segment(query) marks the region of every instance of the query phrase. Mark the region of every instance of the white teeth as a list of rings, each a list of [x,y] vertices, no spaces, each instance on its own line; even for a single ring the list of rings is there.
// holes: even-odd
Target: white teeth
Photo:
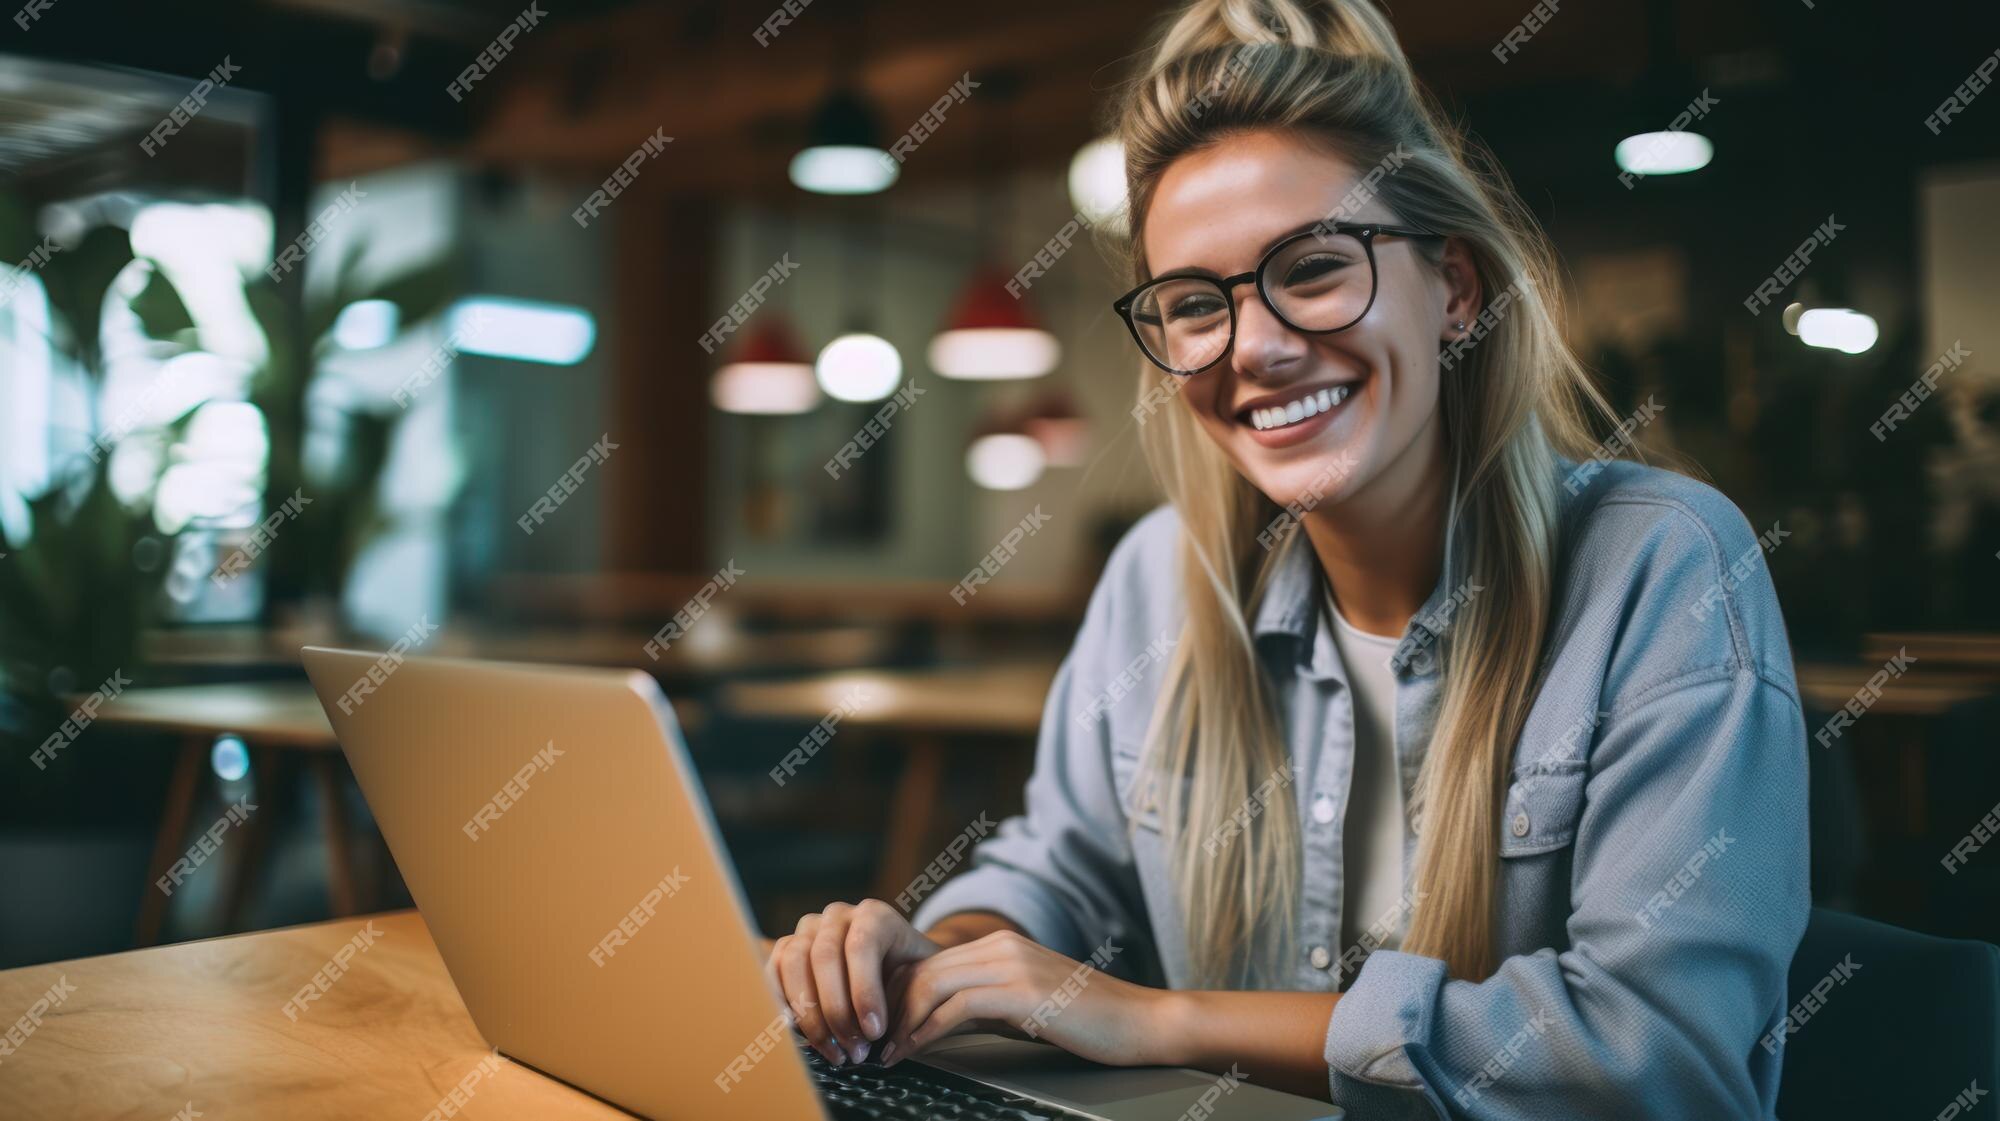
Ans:
[[[1330,411],[1351,396],[1352,386],[1345,385],[1322,390],[1281,406],[1270,406],[1250,410],[1249,418],[1253,428],[1263,431],[1298,423],[1304,419]]]

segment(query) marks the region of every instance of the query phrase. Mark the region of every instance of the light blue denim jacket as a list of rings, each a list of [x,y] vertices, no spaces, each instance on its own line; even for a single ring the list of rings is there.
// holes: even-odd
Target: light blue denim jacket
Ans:
[[[1273,987],[1336,992],[1351,977],[1323,1039],[1332,1099],[1363,1121],[1392,1117],[1769,1119],[1776,1100],[1780,1056],[1757,1042],[1784,1018],[1787,969],[1809,913],[1805,730],[1783,622],[1756,534],[1728,499],[1701,482],[1637,464],[1561,463],[1562,530],[1543,682],[1517,744],[1499,833],[1498,972],[1481,983],[1449,979],[1438,959],[1338,944],[1344,898],[1342,832],[1354,748],[1352,705],[1340,656],[1321,619],[1317,560],[1297,533],[1251,622],[1288,737],[1304,843],[1295,973]],[[957,910],[995,910],[1043,944],[1081,960],[1107,940],[1122,948],[1112,967],[1142,984],[1193,986],[1156,811],[1129,812],[1143,735],[1182,616],[1177,515],[1166,507],[1144,518],[1115,549],[1048,699],[1024,814],[1007,820],[975,850],[969,870],[936,890],[913,916],[921,929]],[[1450,602],[1480,593],[1448,574],[1407,629],[1396,658],[1396,750],[1407,801],[1434,725],[1440,692],[1433,631],[1449,632]],[[1406,825],[1406,880],[1416,841]]]

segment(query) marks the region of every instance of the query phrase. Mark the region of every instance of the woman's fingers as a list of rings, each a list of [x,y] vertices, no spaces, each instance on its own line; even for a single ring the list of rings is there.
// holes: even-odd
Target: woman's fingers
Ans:
[[[981,1020],[1011,1020],[1018,1012],[1019,998],[1009,989],[1001,985],[980,983],[955,992],[940,1004],[898,1044],[885,1061],[889,1066],[921,1050],[938,1040]]]
[[[980,987],[1003,985],[1016,977],[1005,962],[992,959],[960,960],[956,964],[932,965],[938,958],[917,967],[906,983],[893,1035],[907,1048],[917,1031],[938,1013],[942,1007],[961,992]]]
[[[897,968],[906,962],[920,960],[937,952],[937,945],[922,935],[897,911],[878,899],[865,900],[854,908],[843,946],[854,1018],[865,1041],[877,1041],[886,1037],[890,1026],[890,1005],[883,977],[885,970]]]
[[[833,1043],[825,1022],[819,1011],[819,993],[812,974],[810,952],[821,915],[809,914],[801,919],[795,934],[780,941],[784,944],[777,954],[778,975],[797,1030],[828,1062],[839,1064],[844,1059]]]
[[[854,1062],[859,1063],[865,1058],[866,1050],[851,1006],[846,946],[853,908],[842,902],[830,906],[822,913],[810,952],[810,960],[823,1016],[834,1043]]]

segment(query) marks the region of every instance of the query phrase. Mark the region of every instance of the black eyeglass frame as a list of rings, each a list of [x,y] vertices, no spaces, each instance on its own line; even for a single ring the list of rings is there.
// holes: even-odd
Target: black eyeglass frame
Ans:
[[[1373,251],[1374,238],[1384,235],[1421,240],[1443,240],[1447,235],[1417,228],[1376,223],[1336,223],[1329,225],[1320,224],[1285,238],[1270,247],[1252,271],[1218,279],[1193,270],[1168,273],[1145,281],[1114,301],[1112,306],[1120,314],[1140,351],[1155,365],[1169,374],[1189,378],[1214,366],[1233,347],[1237,326],[1236,306],[1232,291],[1243,283],[1253,283],[1265,307],[1290,329],[1306,334],[1323,335],[1348,330],[1367,316],[1379,292],[1379,271]],[[1326,232],[1354,235],[1361,241],[1370,271],[1370,294],[1367,306],[1349,323],[1329,329],[1313,329],[1300,326],[1288,318],[1270,297],[1263,280],[1264,270],[1280,252],[1309,236],[1325,240]],[[1156,358],[1139,333],[1131,310],[1138,295],[1158,283],[1183,279],[1207,280],[1221,288],[1229,315],[1230,342],[1211,361],[1193,370],[1179,370]]]

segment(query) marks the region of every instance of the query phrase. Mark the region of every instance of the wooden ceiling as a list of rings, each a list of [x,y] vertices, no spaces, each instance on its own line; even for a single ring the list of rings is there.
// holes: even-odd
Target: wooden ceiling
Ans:
[[[427,154],[450,153],[482,164],[537,167],[590,180],[603,177],[656,128],[675,138],[673,157],[646,170],[674,190],[729,198],[784,190],[786,164],[801,145],[813,109],[845,69],[877,106],[885,136],[897,137],[964,74],[984,84],[905,162],[905,182],[945,182],[1006,168],[1059,166],[1101,127],[1105,104],[1154,26],[1173,6],[1153,0],[1021,0],[981,6],[924,0],[813,0],[765,46],[753,37],[776,0],[711,0],[699,3],[639,3],[572,17],[550,2],[546,21],[516,42],[514,51],[467,100],[474,118],[469,140],[448,144],[377,125],[333,122],[323,135],[322,174],[335,179]],[[1492,90],[1563,84],[1609,88],[1629,86],[1647,62],[1649,9],[1636,2],[1566,7],[1504,65],[1490,51],[1531,5],[1475,0],[1400,0],[1391,15],[1426,81],[1451,102]],[[1674,51],[1755,51],[1782,32],[1749,6],[1707,1],[1675,7],[1672,38],[1698,26],[1698,43],[1676,42]]]

